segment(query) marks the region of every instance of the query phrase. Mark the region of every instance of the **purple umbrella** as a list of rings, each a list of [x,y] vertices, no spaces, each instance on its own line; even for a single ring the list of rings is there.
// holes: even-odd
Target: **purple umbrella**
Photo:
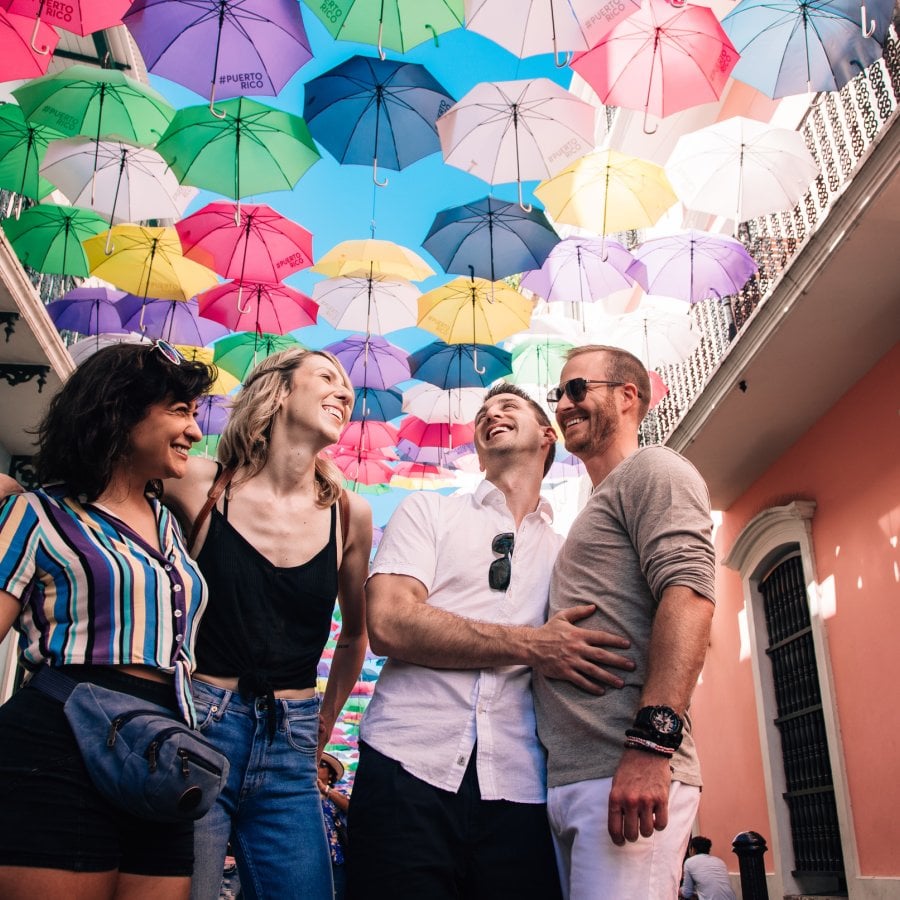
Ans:
[[[219,395],[205,395],[199,399],[197,421],[204,435],[221,435],[230,415],[230,402],[227,397]]]
[[[118,302],[124,328],[154,338],[162,338],[170,343],[203,346],[230,333],[226,326],[199,316],[198,302],[196,298],[185,301],[158,299],[144,299],[135,295],[128,295]]]
[[[646,288],[652,294],[666,296],[695,303],[713,297],[723,298],[738,293],[757,271],[758,266],[739,241],[729,236],[693,230],[645,241],[636,251],[636,257],[646,266],[649,284]]]
[[[185,86],[208,98],[212,110],[215,97],[228,98],[246,95],[277,95],[288,81],[312,56],[297,0],[136,0],[123,20],[135,38],[149,70]]]
[[[73,331],[83,335],[98,335],[102,333],[126,334],[129,329],[125,328],[116,302],[128,296],[126,292],[98,287],[96,288],[76,288],[66,293],[62,298],[47,304],[46,309],[57,329]]]
[[[346,370],[354,387],[386,390],[411,377],[407,353],[378,335],[356,335],[324,348],[337,357]]]
[[[436,465],[451,469],[456,468],[456,461],[462,457],[473,454],[475,450],[474,444],[466,443],[450,449],[442,447],[420,447],[409,440],[404,439],[399,441],[396,446],[397,454],[401,460],[428,465]]]

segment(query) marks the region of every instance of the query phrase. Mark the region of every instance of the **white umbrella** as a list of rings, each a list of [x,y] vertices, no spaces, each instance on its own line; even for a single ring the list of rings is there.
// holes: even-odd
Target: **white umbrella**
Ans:
[[[197,188],[180,185],[163,158],[153,150],[113,141],[98,141],[79,137],[54,141],[49,144],[40,171],[43,176],[56,185],[73,205],[92,209],[110,219],[111,224],[142,221],[150,219],[176,219],[181,217],[188,204],[198,193]]]
[[[326,279],[317,283],[313,289],[313,298],[319,305],[319,315],[337,329],[379,334],[415,326],[418,318],[417,301],[422,292],[408,280],[378,275],[372,276],[345,276]]]
[[[682,136],[678,141],[665,167],[666,173],[678,197],[689,209],[726,217],[740,222],[779,211],[792,209],[800,200],[819,171],[800,133],[789,129],[776,128],[754,120],[736,116]]]
[[[485,393],[484,388],[459,388],[448,390],[443,390],[433,385],[423,383],[403,392],[403,411],[429,423],[470,424],[484,401]]]
[[[521,58],[553,51],[559,68],[558,51],[584,51],[590,49],[616,24],[640,8],[640,2],[633,0],[601,4],[594,0],[532,0],[513,4],[506,0],[465,0],[465,20],[467,29],[482,34]]]
[[[598,110],[545,77],[513,81],[479,83],[436,121],[445,162],[493,184],[518,182],[520,206],[528,210],[522,199],[522,181],[548,178],[594,148]]]

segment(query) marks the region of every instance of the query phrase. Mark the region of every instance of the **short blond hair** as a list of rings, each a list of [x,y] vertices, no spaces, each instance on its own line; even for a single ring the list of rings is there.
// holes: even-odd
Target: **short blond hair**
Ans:
[[[640,402],[638,409],[639,415],[639,424],[644,418],[649,408],[651,393],[650,379],[647,369],[639,359],[631,353],[621,348],[607,345],[593,345],[589,344],[572,348],[567,354],[566,360],[569,361],[579,356],[594,353],[604,353],[609,358],[606,375],[608,380],[634,384],[637,389]]]

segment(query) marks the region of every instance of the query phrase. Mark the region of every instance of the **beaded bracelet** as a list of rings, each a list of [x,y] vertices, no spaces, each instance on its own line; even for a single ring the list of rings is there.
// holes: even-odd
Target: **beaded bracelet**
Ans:
[[[627,748],[636,749],[670,758],[673,756],[673,750],[649,740],[640,737],[628,736],[623,744]]]

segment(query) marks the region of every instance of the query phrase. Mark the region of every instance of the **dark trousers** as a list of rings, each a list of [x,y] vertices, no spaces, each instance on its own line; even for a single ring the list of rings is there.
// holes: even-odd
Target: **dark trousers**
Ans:
[[[457,794],[435,788],[406,772],[400,764],[361,742],[359,765],[353,787],[349,815],[349,850],[347,856],[348,900],[497,900],[557,900],[561,895],[545,805],[480,799],[474,752]]]

